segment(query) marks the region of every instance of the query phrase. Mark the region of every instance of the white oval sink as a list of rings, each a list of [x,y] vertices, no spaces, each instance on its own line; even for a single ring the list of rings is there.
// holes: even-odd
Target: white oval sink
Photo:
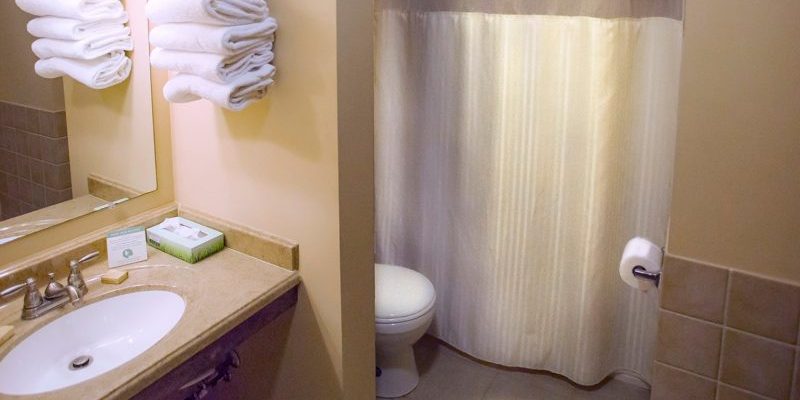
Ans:
[[[181,296],[171,292],[155,290],[130,293],[109,298],[77,309],[49,323],[35,332],[13,348],[0,362],[0,393],[10,395],[31,395],[60,389],[80,383],[118,367],[146,351],[171,331],[181,318],[185,309],[185,303]],[[87,357],[91,358],[87,365]]]

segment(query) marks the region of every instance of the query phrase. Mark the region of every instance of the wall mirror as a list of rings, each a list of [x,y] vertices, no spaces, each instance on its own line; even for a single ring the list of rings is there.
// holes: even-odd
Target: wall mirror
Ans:
[[[128,25],[134,49],[123,54],[130,60],[130,73],[125,80],[105,89],[93,89],[70,77],[46,79],[36,74],[34,67],[39,58],[30,47],[36,38],[26,30],[27,23],[35,17],[17,8],[14,1],[1,1],[0,6],[0,50],[4,60],[0,64],[0,245],[56,224],[93,212],[100,211],[156,189],[156,175],[151,88],[148,49],[148,27],[142,4],[142,10],[127,9]]]

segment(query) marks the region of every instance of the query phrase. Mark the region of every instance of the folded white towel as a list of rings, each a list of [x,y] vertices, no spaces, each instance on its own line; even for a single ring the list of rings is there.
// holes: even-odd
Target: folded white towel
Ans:
[[[251,24],[225,27],[199,24],[179,23],[159,25],[152,29],[150,33],[150,43],[156,47],[171,50],[212,53],[227,55],[234,55],[265,44],[274,41],[274,33],[277,28],[277,23],[274,18],[269,18],[261,22]]]
[[[157,24],[182,22],[211,24],[216,25],[235,25],[246,24],[261,21],[268,17],[269,11],[266,0],[148,0],[146,6],[146,13],[149,19]]]
[[[210,53],[202,53],[188,52],[156,48],[151,52],[150,60],[153,67],[166,70],[195,75],[211,81],[222,83],[229,82],[242,74],[270,63],[275,58],[272,50],[272,44],[268,43],[243,53],[232,56]]]
[[[262,98],[266,95],[268,87],[273,83],[275,68],[269,64],[243,74],[229,83],[223,84],[209,81],[194,75],[180,74],[169,80],[164,87],[164,96],[169,102],[180,103],[190,102],[204,98],[219,106],[235,111],[242,110],[254,101]]]
[[[128,51],[133,49],[133,43],[131,37],[127,34],[118,34],[116,35],[103,35],[102,37],[85,39],[77,41],[70,41],[44,38],[35,40],[31,46],[33,51],[40,59],[44,59],[54,57],[61,57],[88,60],[94,59],[108,53],[116,51]]]
[[[17,6],[25,12],[38,16],[51,16],[84,20],[115,19],[124,15],[124,8],[122,4],[119,0],[16,0]]]
[[[97,89],[103,89],[125,81],[130,75],[132,64],[131,60],[120,50],[92,60],[78,60],[66,58],[55,57],[37,61],[35,65],[35,70],[38,75],[47,78],[54,78],[68,76],[90,88]]]
[[[79,40],[100,35],[113,35],[127,29],[126,34],[130,34],[130,30],[124,25],[128,20],[127,13],[122,16],[114,19],[91,21],[84,21],[75,19],[55,17],[40,17],[30,20],[27,25],[27,31],[32,35],[39,38],[45,38],[67,40]]]

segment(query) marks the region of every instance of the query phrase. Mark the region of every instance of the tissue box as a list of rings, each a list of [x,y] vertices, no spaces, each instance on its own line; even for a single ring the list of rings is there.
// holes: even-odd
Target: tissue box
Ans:
[[[220,232],[181,217],[167,219],[162,223],[147,229],[147,242],[153,247],[190,263],[196,263],[204,258],[217,252],[224,248],[224,235]]]

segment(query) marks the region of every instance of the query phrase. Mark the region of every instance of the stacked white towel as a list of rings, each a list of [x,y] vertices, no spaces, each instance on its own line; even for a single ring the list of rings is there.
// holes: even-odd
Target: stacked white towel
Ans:
[[[265,0],[149,0],[146,9],[149,19],[157,24],[178,23],[195,23],[211,25],[239,25],[262,21],[269,16],[269,10]]]
[[[123,5],[117,0],[60,0],[56,1],[50,0],[15,0],[18,7],[27,13],[39,16],[50,16],[89,21],[120,18],[125,14]]]
[[[92,60],[82,60],[69,58],[55,57],[40,60],[35,63],[35,70],[38,75],[47,78],[56,78],[66,75],[89,87],[100,89],[107,88],[127,79],[131,71],[132,61],[121,51],[110,53]]]
[[[18,7],[24,11],[37,16],[28,23],[27,29],[30,34],[38,38],[31,46],[33,51],[40,59],[35,66],[36,74],[46,78],[54,78],[68,76],[93,89],[103,89],[125,81],[130,75],[132,62],[124,53],[133,49],[133,43],[130,30],[126,25],[128,17],[120,0],[15,0]]]
[[[189,102],[201,99],[206,99],[218,105],[234,111],[241,111],[254,101],[263,98],[266,94],[268,87],[272,84],[275,71],[274,66],[266,64],[237,76],[224,83],[214,82],[195,75],[181,73],[168,81],[164,88],[164,95],[169,101],[179,103]]]
[[[275,76],[273,45],[278,23],[270,17],[266,0],[149,0],[146,6],[147,14],[151,21],[158,24],[150,33],[150,42],[155,48],[151,54],[151,64],[156,68],[179,72],[164,86],[164,96],[171,102],[181,103],[204,99],[224,108],[237,111],[243,109],[253,102],[264,97]]]

